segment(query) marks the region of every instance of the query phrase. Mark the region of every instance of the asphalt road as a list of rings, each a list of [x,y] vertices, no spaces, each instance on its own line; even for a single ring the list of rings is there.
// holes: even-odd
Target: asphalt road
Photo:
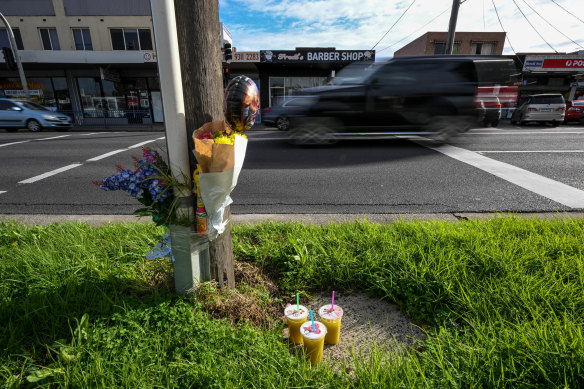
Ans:
[[[516,127],[504,125],[498,128],[473,130],[442,146],[419,137],[376,140],[344,141],[332,146],[303,148],[288,145],[284,140],[285,133],[274,131],[250,131],[246,160],[236,188],[232,194],[234,215],[255,214],[409,214],[484,212],[531,212],[584,211],[584,125],[553,127],[538,126]],[[165,148],[164,132],[111,132],[31,133],[23,131],[16,133],[0,132],[0,159],[2,170],[0,185],[0,214],[91,215],[130,215],[140,204],[122,192],[105,192],[95,188],[91,182],[114,173],[116,163],[132,167],[131,155],[139,156],[141,143],[156,148]]]

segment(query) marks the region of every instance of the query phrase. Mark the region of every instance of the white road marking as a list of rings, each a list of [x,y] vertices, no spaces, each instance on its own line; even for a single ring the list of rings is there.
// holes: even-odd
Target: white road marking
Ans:
[[[159,138],[152,140],[146,141],[130,146],[126,148],[129,149],[140,147],[149,143],[151,143],[161,139],[164,139],[164,137],[160,138]]]
[[[61,135],[59,136],[58,136],[46,138],[33,139],[33,140],[38,141],[50,140],[55,139],[67,137],[72,136],[70,135]]]
[[[8,191],[0,191],[0,194],[6,193]]]
[[[584,208],[584,191],[506,163],[500,162],[465,149],[449,145],[433,146],[427,142],[430,139],[421,137],[407,137],[419,144],[494,175],[516,185],[566,206],[573,208]]]
[[[487,132],[480,132],[470,131],[459,135],[513,135],[534,134],[580,134],[584,135],[584,131],[513,131],[497,130]]]
[[[119,153],[127,151],[127,149],[119,149],[91,158],[92,159],[87,159],[86,162],[91,162],[100,160]]]
[[[1,144],[0,147],[3,147],[16,144],[25,143],[32,141],[30,140],[24,140],[26,141],[21,141],[4,144]]]
[[[86,133],[78,134],[81,136],[85,136],[98,134],[102,134],[105,132],[96,132],[92,133]]]
[[[21,184],[27,184],[36,182],[43,179],[57,174],[77,167],[82,166],[83,165],[79,163],[75,163],[75,164],[68,165],[58,169],[48,172],[42,174],[19,182],[17,183]]]
[[[584,153],[584,150],[508,150],[502,151],[490,150],[488,151],[474,151],[474,152],[482,154],[487,153]]]

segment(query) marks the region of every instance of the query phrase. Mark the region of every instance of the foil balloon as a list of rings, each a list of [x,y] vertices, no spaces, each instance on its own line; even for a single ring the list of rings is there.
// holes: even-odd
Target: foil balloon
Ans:
[[[243,132],[252,127],[259,113],[259,92],[255,83],[248,77],[241,75],[232,79],[227,85],[224,98],[224,114],[226,122],[234,132]]]

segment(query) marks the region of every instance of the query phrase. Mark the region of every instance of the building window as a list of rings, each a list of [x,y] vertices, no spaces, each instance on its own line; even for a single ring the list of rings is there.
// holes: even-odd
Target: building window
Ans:
[[[444,42],[437,42],[435,43],[434,44],[434,55],[439,55],[446,54],[446,43]],[[452,54],[457,54],[459,49],[460,44],[459,42],[455,42],[453,46],[453,49]]]
[[[8,32],[6,28],[1,28],[0,31],[0,48],[5,47],[11,47],[9,39]],[[18,50],[23,50],[23,44],[22,39],[19,28],[12,28],[13,33],[15,38],[16,44]]]
[[[112,42],[112,50],[153,50],[152,38],[150,29],[110,29],[110,33]]]
[[[76,50],[86,50],[91,51],[93,49],[90,32],[89,28],[74,28],[72,29],[74,40]]]
[[[272,106],[283,103],[287,97],[293,95],[293,92],[297,90],[325,85],[327,78],[325,77],[269,77],[269,89],[270,93],[269,100],[269,105]]]
[[[44,50],[60,50],[60,46],[56,29],[54,28],[43,28],[39,29]]]
[[[474,43],[471,43],[471,54],[488,55],[489,55],[493,54],[495,46],[495,43],[476,42],[472,42]]]

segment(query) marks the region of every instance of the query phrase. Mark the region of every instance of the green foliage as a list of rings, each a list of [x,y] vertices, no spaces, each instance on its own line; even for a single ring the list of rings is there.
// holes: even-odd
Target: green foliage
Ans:
[[[582,253],[583,219],[545,220],[499,218],[487,221],[443,222],[400,222],[386,226],[366,222],[320,226],[266,223],[255,226],[234,225],[233,230],[235,257],[258,264],[276,277],[281,293],[310,292],[314,290],[364,290],[398,304],[426,327],[428,337],[415,347],[399,353],[376,349],[367,361],[356,354],[351,374],[337,373],[324,365],[314,368],[290,353],[277,329],[269,330],[210,318],[194,299],[172,294],[172,268],[167,260],[149,261],[143,257],[165,232],[152,224],[131,224],[94,227],[79,223],[29,227],[10,222],[0,222],[0,381],[8,388],[25,387],[340,387],[361,388],[400,387],[465,388],[469,387],[534,388],[584,387],[584,261]]]

